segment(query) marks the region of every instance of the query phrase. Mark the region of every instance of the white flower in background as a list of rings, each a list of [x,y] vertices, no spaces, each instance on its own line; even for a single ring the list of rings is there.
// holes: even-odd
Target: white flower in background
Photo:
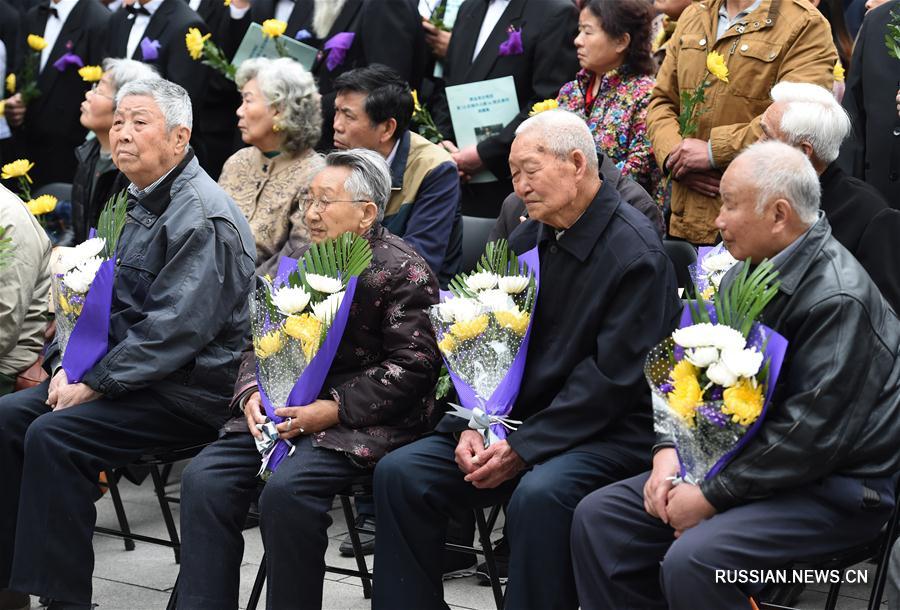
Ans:
[[[277,309],[286,315],[289,315],[301,312],[305,309],[310,300],[310,295],[301,287],[295,287],[285,286],[278,290],[273,296],[273,302]]]
[[[700,347],[702,348],[687,349],[685,352],[686,359],[694,365],[701,368],[707,367],[719,360],[719,350],[714,347]]]
[[[345,292],[341,291],[330,295],[324,300],[312,306],[314,316],[322,323],[326,325],[330,325],[334,319],[343,299]]]
[[[530,281],[530,277],[516,275],[518,276],[505,276],[499,278],[499,289],[509,294],[519,294],[528,287]]]
[[[71,290],[78,293],[83,294],[87,292],[103,261],[98,257],[93,257],[84,261],[77,267],[65,273],[63,280],[64,284]]]
[[[517,309],[516,305],[512,298],[503,289],[493,289],[482,292],[477,296],[478,300],[487,310],[491,312],[507,310],[513,311]]]
[[[723,246],[718,252],[711,253],[704,257],[701,263],[702,268],[705,272],[710,274],[715,273],[719,273],[723,274],[738,262]]]
[[[65,273],[84,263],[90,259],[97,256],[103,251],[106,241],[102,238],[97,237],[85,241],[75,247],[66,249],[64,253],[60,256],[58,269],[60,273]]]
[[[721,361],[711,364],[706,370],[706,377],[713,383],[725,387],[730,387],[736,383],[738,379],[737,375],[727,367]]]
[[[468,288],[473,291],[489,290],[497,286],[498,280],[498,276],[487,271],[482,271],[471,275],[465,280],[465,281]]]
[[[327,276],[307,273],[306,276],[306,281],[312,289],[318,292],[328,294],[333,294],[342,290],[343,284],[341,280]]]
[[[723,351],[721,355],[721,364],[738,377],[744,377],[748,378],[753,377],[757,374],[762,366],[763,360],[763,354],[755,349],[728,349]]]
[[[482,313],[483,307],[477,300],[463,297],[457,297],[448,300],[438,305],[438,313],[444,323],[463,322],[468,321],[473,319]]]

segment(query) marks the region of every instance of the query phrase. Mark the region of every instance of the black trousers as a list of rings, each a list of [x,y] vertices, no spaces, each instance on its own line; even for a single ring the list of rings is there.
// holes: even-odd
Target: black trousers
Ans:
[[[53,412],[45,403],[49,381],[40,386],[0,397],[0,564],[0,587],[80,604],[91,602],[93,561],[92,537],[96,516],[94,502],[100,497],[98,474],[106,468],[124,466],[141,456],[147,449],[204,442],[216,438],[214,426],[187,416],[159,394],[149,391],[135,391],[119,399],[101,399]]]
[[[831,475],[823,481],[724,511],[690,529],[675,540],[672,528],[646,512],[643,505],[643,487],[649,472],[596,491],[584,499],[576,510],[571,532],[573,561],[582,609],[653,610],[717,610],[749,607],[748,596],[760,591],[763,584],[743,583],[729,584],[725,573],[716,581],[716,570],[749,570],[784,569],[792,562],[827,554],[875,537],[890,515],[894,503],[893,482],[887,478],[867,481]],[[863,502],[863,485],[879,493],[877,505]]]
[[[242,529],[250,504],[258,491],[260,458],[250,433],[229,434],[206,448],[189,464],[182,477],[181,517],[182,557],[177,607],[192,610],[224,610],[237,608],[244,541]],[[313,445],[310,436],[297,438],[295,454],[284,459],[266,482],[259,498],[260,528],[266,554],[267,580],[267,609],[301,610],[321,608],[325,565],[324,556],[328,545],[327,530],[332,521],[329,514],[335,494],[345,488],[351,480],[367,472],[342,453]]]
[[[392,452],[379,463],[375,476],[376,521],[377,526],[373,609],[378,610],[448,608],[443,600],[442,575],[442,553],[448,517],[460,509],[490,506],[508,499],[506,531],[510,552],[506,607],[517,610],[575,609],[578,605],[570,559],[569,530],[573,511],[580,500],[591,491],[611,482],[619,480],[646,466],[649,452],[646,448],[632,450],[609,444],[596,451],[570,450],[534,467],[523,475],[494,489],[479,490],[466,481],[454,460],[456,441],[451,435],[435,434]]]

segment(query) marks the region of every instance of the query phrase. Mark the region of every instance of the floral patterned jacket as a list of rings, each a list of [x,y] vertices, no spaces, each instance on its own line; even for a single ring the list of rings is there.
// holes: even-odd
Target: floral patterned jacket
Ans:
[[[439,301],[439,289],[437,281],[422,258],[401,239],[379,225],[367,235],[373,250],[373,264],[360,276],[344,335],[320,396],[338,401],[340,423],[315,435],[313,441],[315,445],[347,453],[359,464],[371,466],[388,452],[412,441],[431,429],[441,415],[434,410],[434,391],[441,363],[427,309]],[[232,404],[236,407],[257,388],[255,376],[256,361],[252,350],[244,354]],[[227,424],[228,431],[240,430],[249,433],[242,417]]]
[[[622,174],[636,180],[661,206],[664,198],[664,186],[661,172],[652,153],[650,141],[646,129],[647,109],[655,82],[652,76],[633,74],[624,66],[600,76],[601,82],[595,102],[591,110],[586,108],[585,96],[593,74],[586,70],[579,71],[575,79],[563,85],[556,99],[560,108],[577,114],[585,120],[593,135],[597,147],[615,162]]]

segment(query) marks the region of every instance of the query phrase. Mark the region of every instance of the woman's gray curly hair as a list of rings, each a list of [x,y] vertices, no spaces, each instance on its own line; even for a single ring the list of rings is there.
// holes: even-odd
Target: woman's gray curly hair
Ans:
[[[279,114],[277,125],[284,133],[283,151],[293,154],[313,148],[319,142],[322,127],[321,98],[312,75],[297,62],[287,58],[270,59],[264,58],[257,58],[244,61],[237,71],[235,79],[239,89],[244,87],[248,81],[255,79],[264,98]]]

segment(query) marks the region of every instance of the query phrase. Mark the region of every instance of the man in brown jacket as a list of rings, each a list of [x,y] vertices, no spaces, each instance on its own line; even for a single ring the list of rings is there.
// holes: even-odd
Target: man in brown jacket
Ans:
[[[705,0],[694,3],[685,10],[672,37],[652,95],[647,118],[650,137],[658,163],[673,178],[669,234],[697,244],[713,244],[718,233],[713,223],[719,208],[719,180],[722,172],[740,151],[761,137],[760,117],[770,103],[769,92],[774,84],[783,80],[812,83],[831,88],[833,68],[837,59],[828,23],[814,7],[804,0]],[[706,90],[706,99],[699,109],[698,131],[693,138],[682,138],[679,132],[680,93],[693,91],[705,77],[713,83]],[[722,82],[708,74],[705,59],[712,50],[724,56],[729,72],[728,83]]]

